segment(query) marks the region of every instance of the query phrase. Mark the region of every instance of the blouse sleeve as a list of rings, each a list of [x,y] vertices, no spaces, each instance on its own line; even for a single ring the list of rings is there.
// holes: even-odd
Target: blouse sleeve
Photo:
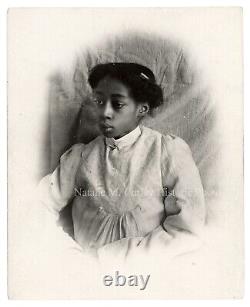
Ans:
[[[83,144],[75,144],[61,156],[59,165],[56,168],[53,173],[45,177],[41,182],[40,186],[44,186],[40,190],[44,191],[43,195],[41,195],[43,203],[47,206],[49,210],[55,213],[60,212],[69,202],[73,198],[76,181],[76,175],[79,167],[80,161],[82,156]]]
[[[205,222],[205,205],[204,194],[199,171],[193,159],[191,151],[189,147],[185,142],[185,141],[178,137],[174,137],[170,140],[166,140],[164,136],[162,147],[162,174],[163,186],[167,192],[165,195],[164,204],[165,206],[166,218],[163,224],[164,229],[169,232],[173,229],[185,230],[198,235],[201,232]]]

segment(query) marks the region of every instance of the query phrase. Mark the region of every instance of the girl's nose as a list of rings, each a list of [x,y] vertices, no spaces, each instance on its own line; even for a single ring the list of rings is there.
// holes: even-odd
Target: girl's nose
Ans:
[[[103,112],[103,116],[106,118],[112,118],[113,114],[113,110],[111,102],[108,100],[107,101],[104,107]]]

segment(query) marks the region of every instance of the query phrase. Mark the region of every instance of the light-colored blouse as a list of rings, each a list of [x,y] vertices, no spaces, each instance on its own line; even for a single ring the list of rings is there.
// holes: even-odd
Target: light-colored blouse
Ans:
[[[171,135],[163,135],[156,131],[144,126],[139,126],[118,140],[99,136],[87,144],[76,144],[63,154],[57,167],[50,177],[49,193],[54,202],[50,202],[50,209],[58,212],[72,201],[72,215],[75,239],[84,250],[99,248],[110,243],[126,238],[146,237],[156,229],[160,227],[162,231],[166,233],[172,229],[183,230],[194,233],[198,233],[204,224],[205,214],[204,194],[198,170],[193,160],[191,152],[188,146],[181,138]]]

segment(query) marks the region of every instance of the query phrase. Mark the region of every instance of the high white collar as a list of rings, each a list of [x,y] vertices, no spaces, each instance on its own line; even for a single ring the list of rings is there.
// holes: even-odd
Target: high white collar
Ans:
[[[113,149],[118,148],[119,151],[122,147],[130,146],[135,143],[135,142],[141,134],[141,129],[139,125],[135,128],[135,129],[130,132],[122,137],[118,139],[110,138],[105,137],[105,144]]]

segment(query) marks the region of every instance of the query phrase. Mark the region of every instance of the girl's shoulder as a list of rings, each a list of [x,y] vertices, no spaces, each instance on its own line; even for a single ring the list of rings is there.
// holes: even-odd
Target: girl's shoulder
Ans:
[[[177,170],[184,169],[185,166],[193,164],[193,155],[191,150],[187,142],[180,137],[173,134],[170,134],[166,135],[162,135],[162,153],[161,151],[162,163],[166,163],[168,160],[171,165],[172,170],[174,170],[174,174],[175,173],[179,171]]]
[[[162,146],[169,152],[170,150],[170,152],[178,150],[179,151],[186,151],[191,152],[190,149],[190,148],[186,141],[180,137],[173,134],[168,134],[166,135],[162,135]]]
[[[97,137],[88,143],[87,144],[83,143],[77,143],[72,145],[61,157],[61,159],[65,159],[71,157],[71,158],[80,157],[84,154],[85,154],[91,151],[94,147],[98,146],[102,143],[102,139],[101,136],[97,136]]]
[[[67,151],[63,153],[60,159],[61,161],[64,160],[65,160],[71,157],[80,155],[83,149],[84,144],[80,143],[78,143],[73,145],[67,150],[65,150]]]
[[[190,153],[190,148],[186,141],[184,140],[180,137],[171,133],[163,134],[158,131],[148,127],[144,126],[140,127],[142,128],[143,133],[146,137],[147,138],[151,138],[161,144],[163,151],[165,150],[170,153],[176,151],[189,151]]]

